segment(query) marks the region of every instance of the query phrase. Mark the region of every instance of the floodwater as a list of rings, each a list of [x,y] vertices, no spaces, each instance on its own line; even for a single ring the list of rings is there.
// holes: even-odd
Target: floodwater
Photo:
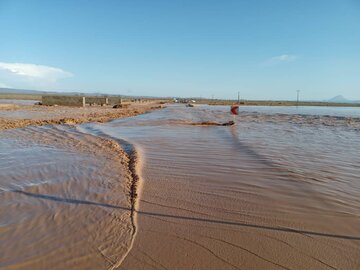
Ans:
[[[33,105],[38,102],[40,101],[36,100],[26,100],[10,99],[0,99],[0,104],[8,104],[25,105]]]
[[[197,106],[192,108],[176,105],[151,113],[101,124],[85,124],[74,127],[35,127],[1,132],[0,137],[0,244],[4,254],[0,261],[0,267],[7,269],[260,269],[360,269],[360,109],[326,108],[242,107],[240,115],[234,118],[228,114],[229,107]],[[235,126],[215,126],[231,120],[235,120]]]
[[[112,142],[79,133],[72,127],[61,126],[31,127],[0,132],[0,269],[108,269],[119,264],[131,245],[134,231],[127,186],[130,180],[126,157],[118,147]]]
[[[303,115],[324,116],[328,115],[329,116],[357,117],[358,119],[360,116],[360,107],[342,107],[320,106],[263,106],[240,106],[240,112],[252,112],[270,114],[286,114],[297,115],[295,114]]]

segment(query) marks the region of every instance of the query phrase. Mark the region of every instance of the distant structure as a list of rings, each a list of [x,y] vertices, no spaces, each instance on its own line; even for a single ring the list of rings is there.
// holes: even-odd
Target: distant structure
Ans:
[[[48,96],[42,96],[42,105],[52,106],[56,105],[63,106],[68,106],[79,107],[83,106],[84,107],[86,103],[85,98],[86,97],[80,96],[54,96],[50,95]]]
[[[299,96],[300,90],[296,90],[297,92],[297,101],[296,106],[298,106],[299,102]]]
[[[111,96],[107,97],[99,96],[81,96],[65,95],[61,96],[53,95],[43,95],[42,98],[42,105],[52,106],[56,105],[63,106],[84,107],[87,105],[91,106],[96,105],[104,106],[109,105],[128,105],[132,103],[142,103],[143,101],[142,99],[138,99],[128,100],[124,101],[121,97],[117,96]]]

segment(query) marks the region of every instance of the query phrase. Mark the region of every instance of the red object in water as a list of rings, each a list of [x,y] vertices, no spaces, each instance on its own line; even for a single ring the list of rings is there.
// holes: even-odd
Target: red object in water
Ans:
[[[239,106],[237,105],[232,105],[230,109],[231,114],[236,115],[240,114],[239,113]]]

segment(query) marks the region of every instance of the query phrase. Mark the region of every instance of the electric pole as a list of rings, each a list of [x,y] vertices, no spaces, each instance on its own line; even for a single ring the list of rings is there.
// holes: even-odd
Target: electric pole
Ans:
[[[296,102],[297,106],[296,104],[297,107],[299,103],[299,96],[300,90],[296,90],[297,92],[297,104]]]
[[[238,92],[238,104],[240,104],[240,92]]]

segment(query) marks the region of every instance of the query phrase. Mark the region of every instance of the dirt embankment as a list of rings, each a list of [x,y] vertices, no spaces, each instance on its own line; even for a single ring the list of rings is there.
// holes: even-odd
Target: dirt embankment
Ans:
[[[127,108],[119,108],[115,109],[111,107],[91,106],[83,108],[79,108],[56,106],[49,107],[36,105],[32,106],[19,105],[9,106],[0,106],[0,130],[15,128],[20,128],[32,125],[66,124],[78,124],[88,122],[106,122],[118,118],[130,117],[149,112],[153,110],[162,108],[161,104],[151,103],[150,104],[134,105]]]

